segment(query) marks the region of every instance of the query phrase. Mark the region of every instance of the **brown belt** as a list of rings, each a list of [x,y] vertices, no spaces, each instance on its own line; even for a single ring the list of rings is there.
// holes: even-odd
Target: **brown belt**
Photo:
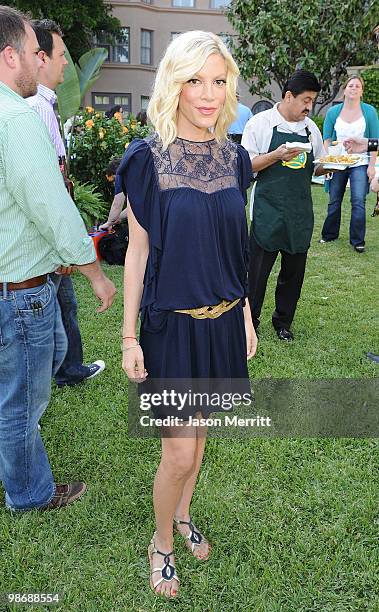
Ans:
[[[14,290],[18,290],[32,288],[38,286],[47,282],[47,273],[27,280],[16,283],[10,282],[4,283],[0,281],[0,290],[2,290],[5,283],[8,291]]]

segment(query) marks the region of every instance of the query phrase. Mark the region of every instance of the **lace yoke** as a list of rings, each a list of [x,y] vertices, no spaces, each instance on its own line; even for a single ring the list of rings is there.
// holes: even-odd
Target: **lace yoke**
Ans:
[[[163,152],[163,145],[156,134],[151,137],[146,139],[152,153],[155,170],[157,174],[160,189],[165,190],[181,188],[192,188],[207,193],[212,193],[230,188],[238,188],[237,169],[237,146],[229,140],[219,144],[215,139],[205,142],[194,142],[178,138]]]

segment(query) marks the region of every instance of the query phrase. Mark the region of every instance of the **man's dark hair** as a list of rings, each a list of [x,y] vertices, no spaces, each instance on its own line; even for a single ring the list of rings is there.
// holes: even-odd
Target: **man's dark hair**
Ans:
[[[28,19],[26,15],[10,7],[0,5],[0,52],[4,50],[7,46],[10,46],[17,50],[17,52],[21,52],[24,46],[26,34],[25,24],[28,23]]]
[[[282,98],[284,98],[287,91],[290,91],[294,97],[306,91],[310,91],[318,93],[322,90],[319,82],[314,74],[310,72],[305,70],[299,69],[292,73],[292,74],[286,82],[283,88],[282,93]]]
[[[50,57],[52,56],[53,46],[53,33],[57,34],[58,36],[63,37],[62,31],[58,25],[54,21],[47,19],[41,20],[35,20],[31,21],[31,25],[33,28],[35,33],[41,50],[42,50]]]
[[[123,157],[115,156],[110,161],[107,167],[106,171],[106,175],[110,176],[115,175]]]

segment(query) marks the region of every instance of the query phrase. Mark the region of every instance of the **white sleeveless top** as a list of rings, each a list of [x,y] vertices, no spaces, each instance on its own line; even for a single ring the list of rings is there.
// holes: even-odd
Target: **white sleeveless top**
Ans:
[[[364,115],[357,120],[351,123],[349,123],[338,117],[337,118],[335,125],[336,136],[338,141],[341,142],[349,138],[357,137],[358,138],[363,138],[366,127],[366,123]],[[363,161],[356,164],[354,167],[361,165],[368,165],[368,160],[363,158]]]

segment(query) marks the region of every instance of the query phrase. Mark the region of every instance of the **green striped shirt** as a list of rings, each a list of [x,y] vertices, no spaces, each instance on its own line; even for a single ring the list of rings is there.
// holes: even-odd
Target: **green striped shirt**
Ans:
[[[96,257],[92,241],[87,232],[78,210],[66,190],[57,160],[56,153],[45,125],[39,116],[27,103],[24,99],[0,81],[0,282],[18,282],[56,270],[61,265],[74,264],[83,265],[94,261]]]

